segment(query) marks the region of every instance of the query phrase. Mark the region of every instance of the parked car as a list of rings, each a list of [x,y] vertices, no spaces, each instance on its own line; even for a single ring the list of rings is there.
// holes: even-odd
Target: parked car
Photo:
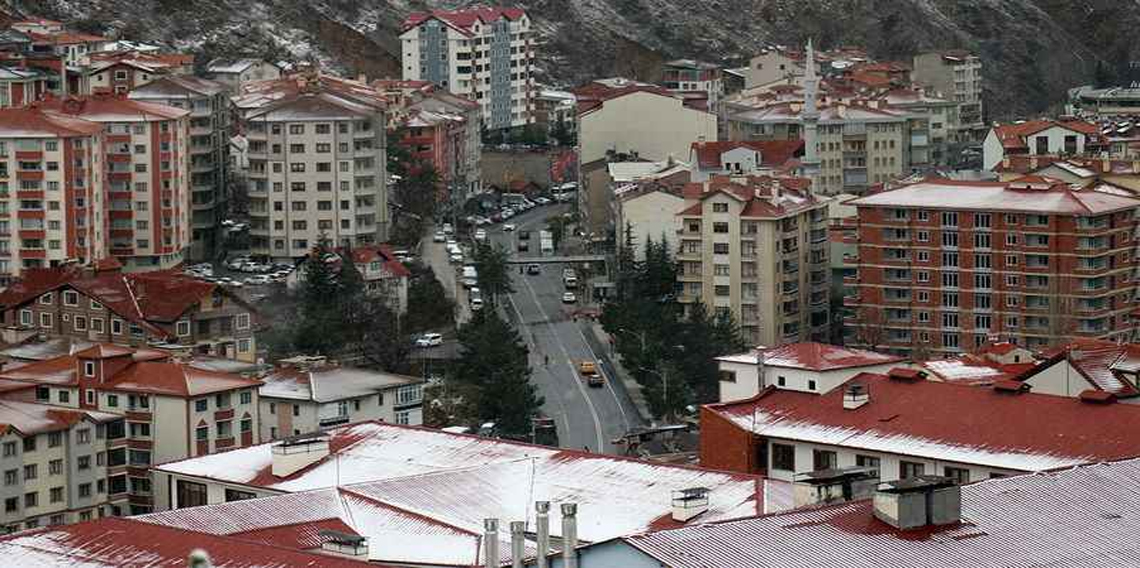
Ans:
[[[451,263],[460,264],[464,262],[464,257],[462,253],[451,253],[449,258]]]
[[[517,226],[516,225],[511,223],[508,223],[503,225],[503,231],[507,232],[511,232],[516,230]]]
[[[454,227],[449,223],[444,223],[442,227],[443,232],[448,235],[450,235],[454,233]]]
[[[470,309],[473,311],[478,311],[482,309],[483,305],[483,300],[477,297],[470,300]]]
[[[445,242],[447,240],[445,232],[440,231],[436,231],[433,237],[433,241],[439,243]]]
[[[577,302],[576,294],[572,292],[565,292],[562,296],[562,302],[566,304],[572,304]]]
[[[474,239],[481,241],[486,240],[487,236],[486,231],[482,229],[477,229],[474,234]]]
[[[551,199],[541,196],[535,199],[535,202],[540,205],[546,205],[551,203]]]
[[[518,239],[521,240],[528,240],[530,237],[530,231],[528,230],[523,230],[518,232]]]
[[[524,240],[519,240],[517,246],[517,250],[520,252],[529,252],[529,242]]]
[[[539,264],[534,263],[527,265],[526,271],[528,275],[537,275],[541,273],[541,269]]]
[[[425,333],[415,340],[415,346],[423,348],[428,348],[442,345],[442,335],[438,333]]]
[[[246,278],[244,282],[248,285],[268,285],[271,281],[271,277],[266,275],[257,275]]]

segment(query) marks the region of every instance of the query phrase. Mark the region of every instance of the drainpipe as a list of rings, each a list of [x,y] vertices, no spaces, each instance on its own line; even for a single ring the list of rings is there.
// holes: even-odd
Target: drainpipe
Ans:
[[[562,523],[562,540],[563,568],[577,568],[578,562],[576,549],[578,544],[577,534],[576,513],[576,503],[561,503]]]
[[[484,519],[484,528],[485,528],[483,541],[484,551],[484,568],[498,568],[500,565],[499,544],[498,527],[498,519],[492,518]]]
[[[523,521],[512,521],[510,524],[511,538],[511,550],[512,568],[523,568],[523,564],[525,555],[524,534],[526,523]]]
[[[537,547],[536,568],[548,568],[548,554],[550,550],[550,534],[549,517],[550,501],[538,501],[535,503],[536,511],[536,519]]]

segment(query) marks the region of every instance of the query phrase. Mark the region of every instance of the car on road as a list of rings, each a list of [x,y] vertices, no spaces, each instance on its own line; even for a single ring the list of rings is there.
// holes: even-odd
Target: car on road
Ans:
[[[534,263],[527,265],[526,271],[528,275],[537,275],[541,273],[541,267],[537,264]]]
[[[512,218],[515,214],[514,209],[507,208],[502,211],[501,216],[502,219],[505,220]]]
[[[444,223],[442,227],[442,230],[445,234],[450,235],[454,233],[454,227],[449,223]]]
[[[464,288],[472,288],[477,286],[478,282],[476,278],[470,277],[466,277],[462,279],[462,284]]]
[[[562,302],[565,304],[572,304],[577,302],[576,294],[572,292],[566,292],[562,294]]]
[[[415,344],[417,347],[428,348],[442,345],[442,335],[438,333],[425,333],[415,340]]]
[[[518,239],[521,240],[529,240],[530,236],[530,231],[526,230],[523,230],[518,232]]]
[[[455,253],[451,253],[449,258],[452,263],[460,264],[464,262],[464,257],[462,253],[457,252]]]
[[[506,232],[510,232],[514,231],[517,227],[516,225],[511,223],[508,223],[503,225],[502,229]]]
[[[245,279],[244,283],[248,285],[266,285],[271,283],[271,277],[266,275],[255,275],[257,276],[252,276]]]
[[[482,229],[477,229],[474,234],[474,239],[481,241],[486,240],[487,236],[486,231]]]
[[[552,203],[551,199],[550,199],[546,197],[540,196],[535,199],[535,202],[539,205],[546,205]]]
[[[525,240],[519,240],[517,246],[517,250],[520,252],[529,252],[529,242]]]
[[[441,231],[436,231],[433,237],[433,241],[439,243],[446,242],[447,238],[445,233]]]
[[[484,304],[482,299],[478,297],[475,297],[470,299],[470,309],[473,311],[477,311],[481,310]]]
[[[604,381],[598,370],[597,365],[594,361],[590,361],[580,361],[578,365],[579,374],[587,381],[588,385],[592,387],[604,385]]]

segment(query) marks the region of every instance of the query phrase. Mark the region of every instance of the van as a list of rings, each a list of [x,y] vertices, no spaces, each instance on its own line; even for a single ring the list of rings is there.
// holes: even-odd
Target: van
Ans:
[[[467,265],[463,267],[462,277],[465,279],[477,279],[477,271],[475,267]]]
[[[571,275],[564,277],[564,284],[566,289],[577,289],[577,280],[576,276]]]

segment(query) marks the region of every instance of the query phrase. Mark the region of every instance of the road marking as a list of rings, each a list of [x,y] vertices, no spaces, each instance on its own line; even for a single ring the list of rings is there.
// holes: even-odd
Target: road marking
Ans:
[[[598,370],[602,375],[606,386],[618,407],[626,432],[629,432],[631,428],[623,405],[618,397],[610,379],[604,371],[604,367],[601,360],[590,344],[580,326],[575,326],[584,343],[589,351],[592,357],[597,363]]]
[[[568,413],[565,405],[560,396],[557,399],[558,406],[562,409],[560,413],[563,420],[565,431],[569,434],[571,427],[568,418]],[[536,353],[538,345],[533,339],[533,333],[530,334],[520,333],[526,343],[531,346],[530,353]],[[513,299],[513,294],[507,294],[508,300],[518,317],[519,325],[522,325],[522,317],[521,313]],[[554,379],[551,384],[555,387],[551,389],[556,391],[557,381],[557,377],[548,371],[545,371]]]
[[[606,447],[601,427],[601,422],[600,417],[586,389],[583,385],[577,371],[574,367],[570,356],[565,346],[557,334],[553,334],[553,338],[566,359],[568,365],[571,369],[574,383],[586,402],[589,410],[593,419],[596,437],[598,443],[596,451],[600,453],[604,453]],[[545,320],[550,321],[550,318],[542,306],[534,290],[530,285],[528,279],[522,279],[524,284]]]

